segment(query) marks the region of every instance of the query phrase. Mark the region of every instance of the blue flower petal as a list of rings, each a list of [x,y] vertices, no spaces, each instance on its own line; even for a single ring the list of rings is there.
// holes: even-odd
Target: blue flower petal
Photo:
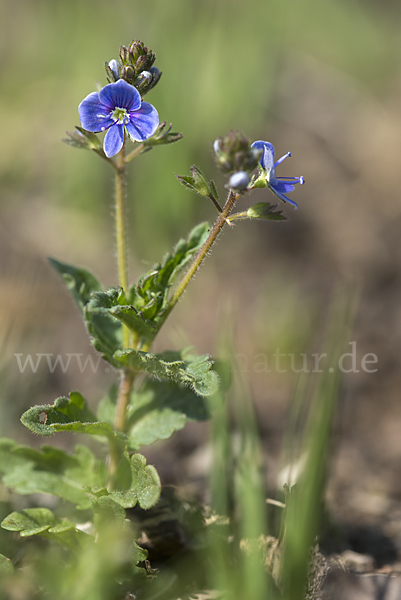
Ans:
[[[99,97],[100,101],[111,110],[113,110],[117,107],[121,108],[125,108],[128,112],[139,109],[141,105],[141,98],[139,92],[131,85],[121,79],[116,82],[109,84],[102,88],[99,93]]]
[[[268,142],[262,141],[255,141],[251,147],[260,150],[264,150],[259,160],[262,167],[264,169],[268,172],[274,170],[274,148],[272,144]]]
[[[159,123],[159,117],[156,109],[150,104],[146,102],[142,102],[141,108],[130,114],[130,122],[126,124],[127,132],[134,141],[143,141],[151,137],[155,132]]]
[[[115,124],[111,127],[110,127],[106,133],[104,140],[103,148],[106,155],[109,158],[117,154],[121,149],[123,145],[124,137],[124,128],[122,124]]]
[[[86,97],[80,104],[78,108],[79,115],[82,127],[88,131],[95,132],[99,132],[106,129],[112,125],[113,121],[110,116],[109,111],[99,100],[99,93],[93,92]]]
[[[275,185],[274,187],[270,185],[269,187],[274,194],[284,202],[291,204],[296,210],[298,207],[297,203],[296,203],[283,194],[280,190],[279,191]]]
[[[276,179],[276,180],[273,186],[272,182],[271,185],[272,187],[279,192],[284,193],[288,193],[294,190],[295,188],[293,184],[292,183],[288,183],[281,180]]]

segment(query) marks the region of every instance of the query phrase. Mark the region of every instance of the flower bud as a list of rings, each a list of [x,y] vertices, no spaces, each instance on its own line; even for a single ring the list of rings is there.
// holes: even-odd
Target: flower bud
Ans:
[[[129,52],[128,50],[124,45],[120,46],[120,50],[119,55],[123,65],[127,64],[129,60]]]
[[[250,179],[248,174],[244,171],[240,171],[231,175],[229,182],[229,187],[234,189],[237,190],[241,191],[245,190],[248,186],[250,182]]]
[[[144,92],[148,90],[153,78],[152,74],[148,71],[143,71],[136,79],[133,84],[140,93]]]
[[[108,64],[108,66],[110,70],[114,76],[116,82],[120,77],[119,70],[119,64],[117,60],[116,59],[112,59]]]
[[[255,154],[254,149],[251,148],[251,142],[240,132],[236,131],[232,131],[224,137],[218,137],[213,146],[216,156],[218,166],[223,171],[229,173],[233,173],[242,171],[249,172],[256,168],[258,162],[258,158]]]
[[[159,81],[162,74],[157,67],[152,66],[150,69],[150,73],[152,74],[152,80],[148,89],[148,91],[154,87],[158,82]]]
[[[133,40],[130,45],[128,50],[130,59],[133,65],[138,59],[138,58],[147,53],[147,49],[144,46],[143,42],[142,42],[138,40]]]
[[[111,61],[106,69],[110,78],[109,70],[116,79],[122,78],[128,83],[135,86],[143,95],[156,84],[160,76],[160,71],[152,66],[155,60],[155,54],[144,45],[144,43],[138,40],[133,40],[129,47],[121,46],[119,55],[120,59],[120,64],[116,61]],[[142,73],[147,73],[144,78],[138,79]]]
[[[219,139],[216,139],[213,144],[213,149],[216,155],[220,152],[220,148]]]
[[[137,73],[134,66],[130,65],[125,65],[127,66],[124,66],[121,72],[121,78],[125,80],[128,83],[132,85],[137,76]]]

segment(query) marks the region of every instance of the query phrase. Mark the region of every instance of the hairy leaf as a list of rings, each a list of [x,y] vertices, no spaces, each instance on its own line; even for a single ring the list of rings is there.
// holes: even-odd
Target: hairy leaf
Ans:
[[[213,394],[217,391],[219,383],[219,378],[216,372],[212,370],[213,360],[207,355],[201,356],[185,355],[185,351],[181,352],[165,352],[161,354],[155,354],[128,349],[123,351],[118,351],[114,354],[114,358],[119,361],[121,367],[130,368],[138,372],[144,371],[158,378],[166,378],[178,384],[182,384],[188,386],[196,393],[203,396],[208,396]]]
[[[96,278],[87,270],[81,267],[77,267],[58,261],[53,258],[49,258],[50,263],[61,276],[70,292],[83,313],[84,306],[88,303],[91,293],[97,291],[101,291],[102,287]]]
[[[39,435],[46,436],[50,436],[57,432],[64,431],[71,431],[77,433],[84,433],[97,436],[103,436],[122,446],[127,442],[124,434],[114,431],[110,424],[96,421],[95,415],[90,411],[84,398],[77,392],[70,392],[70,398],[62,397],[55,400],[53,406],[49,405],[34,406],[26,411],[21,418],[21,422],[30,430]]]
[[[172,287],[188,265],[194,255],[204,243],[209,233],[209,227],[207,223],[201,223],[191,231],[187,239],[181,239],[176,245],[172,252],[167,254],[164,258],[162,263],[154,265],[151,271],[142,276],[139,280],[138,283],[131,287],[128,296],[128,304],[133,306],[144,319],[151,321],[156,330],[153,333],[153,338],[163,319],[163,314],[167,306]]]
[[[142,509],[148,509],[155,505],[160,497],[161,487],[160,479],[156,470],[152,465],[147,465],[146,458],[140,454],[135,454],[130,457],[131,481],[131,487],[126,490],[114,490],[109,492],[106,488],[102,488],[98,489],[94,488],[90,490],[96,499],[96,501],[92,501],[92,506],[98,506],[99,500],[108,497],[109,501],[102,500],[102,502],[106,502],[105,506],[116,513],[121,514],[121,507],[124,509],[135,507],[137,503]],[[115,506],[116,502],[119,507],[118,511]]]
[[[16,531],[20,532],[21,537],[28,537],[36,535],[55,541],[68,549],[77,551],[83,548],[89,543],[93,541],[93,537],[77,529],[74,523],[65,519],[57,519],[53,513],[47,508],[29,508],[24,510],[13,512],[4,519],[1,524],[1,528],[11,531]]]
[[[13,574],[12,573],[14,572],[14,567],[12,561],[4,555],[0,554],[0,576]]]
[[[208,419],[210,415],[207,402],[203,397],[197,395],[187,387],[175,385],[167,381],[146,380],[139,391],[133,393],[128,410],[128,422],[129,447],[134,450],[138,450],[143,445],[149,445],[159,439],[167,439],[176,431],[182,429],[188,421],[200,421]]]
[[[127,304],[124,291],[120,288],[116,289],[111,289],[105,292],[97,292],[93,294],[91,299],[88,304],[86,310],[87,314],[91,315],[96,315],[111,316],[125,324],[133,333],[137,337],[147,340],[152,339],[155,329],[154,325],[132,306]]]
[[[132,480],[132,492],[136,494],[140,506],[144,509],[148,509],[155,505],[159,499],[161,490],[161,486],[160,479],[156,470],[152,465],[146,465],[146,458],[140,454],[135,454],[131,456]]]
[[[44,445],[38,450],[19,445],[11,439],[1,439],[0,444],[0,470],[3,474],[3,482],[7,487],[15,489],[17,493],[25,495],[35,493],[51,494],[64,499],[76,505],[80,509],[87,509],[90,505],[89,496],[84,486],[99,487],[105,485],[107,478],[107,472],[104,463],[97,460],[91,451],[86,446],[76,445],[76,454],[71,454],[52,446]]]

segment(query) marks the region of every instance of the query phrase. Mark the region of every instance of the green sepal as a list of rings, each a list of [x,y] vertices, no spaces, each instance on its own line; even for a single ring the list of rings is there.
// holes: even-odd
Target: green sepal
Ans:
[[[265,202],[261,202],[248,209],[246,214],[249,219],[262,219],[280,221],[284,221],[288,219],[282,214],[282,211],[276,211],[278,204],[273,205]]]
[[[105,437],[121,446],[125,444],[127,437],[123,434],[114,430],[110,424],[96,421],[96,417],[89,409],[85,400],[79,392],[71,392],[69,399],[65,397],[61,397],[55,400],[53,406],[49,405],[34,406],[26,411],[21,418],[21,422],[30,430],[39,435],[46,436],[50,436],[57,432],[67,431]]]
[[[186,354],[185,351],[179,352],[165,352],[160,354],[156,354],[129,349],[125,349],[114,354],[114,358],[119,362],[121,368],[129,368],[137,372],[144,371],[158,378],[165,378],[177,384],[182,384],[189,387],[196,393],[202,396],[209,396],[213,394],[217,391],[219,384],[219,378],[216,372],[212,370],[213,361],[209,355],[197,356]]]
[[[3,576],[11,575],[14,571],[14,567],[12,561],[7,557],[1,554],[0,555],[0,577]]]
[[[77,529],[74,523],[65,519],[57,519],[53,513],[48,508],[29,508],[24,510],[12,512],[1,522],[1,527],[6,530],[19,532],[21,537],[28,537],[36,535],[52,540],[73,551],[78,551],[84,548],[89,543],[94,541],[94,537]]]
[[[251,207],[246,211],[230,215],[229,221],[247,220],[260,219],[278,221],[286,221],[287,219],[282,213],[282,211],[276,211],[278,204],[273,205],[265,202],[261,202]]]
[[[71,265],[59,261],[53,258],[48,259],[54,269],[60,274],[82,313],[89,300],[92,293],[101,291],[102,287],[94,275],[84,268]]]
[[[76,125],[75,131],[71,132],[66,132],[68,137],[62,139],[63,142],[73,147],[81,149],[93,150],[99,153],[99,152],[103,153],[102,143],[99,139],[95,133],[86,130]]]
[[[25,495],[36,493],[51,494],[64,499],[74,504],[81,510],[89,508],[89,496],[84,486],[103,487],[107,481],[107,469],[103,462],[96,459],[90,449],[82,445],[76,445],[75,454],[71,454],[52,446],[44,445],[38,450],[25,446],[19,445],[12,440],[5,438],[0,440],[0,470],[3,474],[2,480],[3,484],[20,494]]]
[[[173,143],[183,138],[183,134],[178,132],[171,132],[172,124],[170,124],[169,128],[165,131],[166,126],[166,122],[159,123],[159,125],[154,135],[143,142],[146,149],[149,149],[154,146],[159,145],[163,145]]]
[[[213,198],[217,201],[219,200],[219,195],[214,181],[212,180],[209,182],[211,194]]]
[[[268,187],[267,175],[267,171],[261,168],[260,172],[259,177],[258,177],[252,181],[252,187],[255,188],[264,188]]]
[[[212,195],[212,191],[210,183],[206,180],[204,175],[199,168],[194,165],[190,167],[191,175],[189,176],[182,176],[176,175],[176,177],[181,184],[204,197],[209,197]],[[215,187],[213,183],[213,188],[215,191]]]

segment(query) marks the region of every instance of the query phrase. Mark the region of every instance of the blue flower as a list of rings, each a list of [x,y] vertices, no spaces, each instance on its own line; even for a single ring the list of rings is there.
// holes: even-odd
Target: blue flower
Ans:
[[[123,145],[125,130],[133,141],[143,141],[151,137],[155,132],[159,123],[159,117],[157,111],[151,104],[141,101],[141,96],[135,87],[121,79],[116,82],[107,85],[98,92],[91,93],[81,102],[78,109],[82,127],[87,131],[96,132],[107,130],[104,140],[103,148],[107,157],[112,157],[120,151]]]
[[[296,210],[298,205],[284,194],[294,191],[294,183],[304,184],[304,179],[302,176],[298,177],[276,177],[275,168],[289,156],[291,156],[291,152],[288,152],[275,162],[274,157],[274,148],[271,143],[263,141],[256,141],[251,146],[257,150],[262,150],[262,154],[259,160],[264,173],[265,179],[268,186],[278,198],[293,205]]]

